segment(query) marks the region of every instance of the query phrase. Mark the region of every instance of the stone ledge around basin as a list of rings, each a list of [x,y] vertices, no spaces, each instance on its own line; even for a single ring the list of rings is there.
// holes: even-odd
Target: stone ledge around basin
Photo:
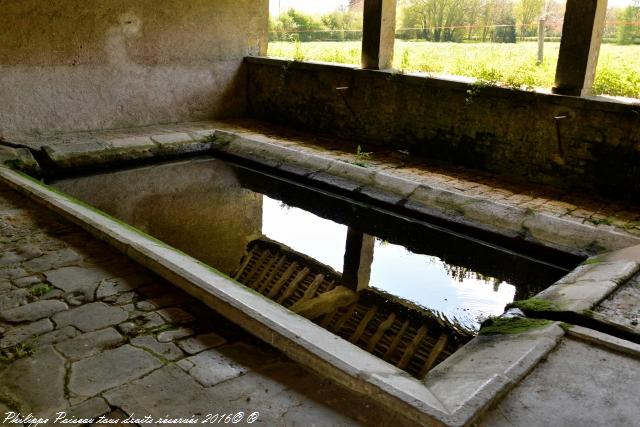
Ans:
[[[323,156],[282,145],[275,140],[260,134],[216,130],[212,139],[212,150],[220,152],[295,174],[320,183],[329,184],[347,191],[355,191],[382,202],[400,205],[417,212],[513,238],[522,238],[527,241],[582,256],[600,252],[616,250],[640,244],[640,237],[634,236],[608,225],[591,225],[505,204],[485,197],[469,195],[440,187],[435,183],[412,181],[372,168],[363,167],[333,158]]]
[[[246,287],[239,284],[198,261],[97,210],[76,201],[29,177],[0,166],[0,180],[39,203],[56,212],[202,301],[216,311],[282,351],[294,360],[360,394],[366,395],[378,403],[422,425],[437,425],[460,426],[468,425],[535,367],[544,356],[555,347],[564,332],[555,322],[514,334],[500,334],[475,338],[427,375],[423,382],[357,347]]]
[[[640,245],[591,257],[571,272],[549,287],[528,300],[516,301],[507,306],[522,310],[526,315],[537,318],[560,320],[589,327],[635,342],[640,342],[640,334],[637,327],[631,327],[623,322],[618,318],[611,318],[599,312],[599,308],[605,301],[609,301],[614,295],[628,287],[640,282]],[[631,310],[633,306],[633,300],[627,309]]]
[[[567,329],[567,336],[581,340],[585,342],[607,348],[620,353],[627,354],[640,360],[640,344],[634,343],[583,327],[575,325]]]
[[[1,164],[21,170],[31,174],[38,174],[40,171],[40,166],[28,149],[8,146],[0,144],[0,164]]]
[[[51,137],[24,145],[42,153],[44,170],[86,170],[91,166],[102,166],[154,159],[162,160],[188,155],[223,153],[344,190],[361,194],[373,200],[402,206],[416,212],[513,238],[517,238],[580,256],[620,249],[640,244],[640,237],[627,233],[623,229],[605,224],[589,224],[507,204],[484,196],[471,195],[445,187],[435,182],[408,179],[371,167],[364,167],[335,158],[314,153],[292,146],[277,138],[250,131],[236,130],[217,122],[197,122],[185,126],[140,128],[120,131],[106,131],[94,134],[75,134],[68,136]],[[33,168],[12,165],[29,173],[35,173]]]
[[[48,162],[57,168],[66,169],[80,168],[97,165],[103,165],[115,162],[138,160],[156,157],[167,157],[198,153],[205,153],[210,150],[212,144],[205,139],[211,134],[213,130],[193,130],[195,131],[124,136],[116,135],[112,138],[104,137],[75,141],[68,143],[56,143],[55,141],[41,147],[43,153],[46,157]]]
[[[550,287],[540,292],[535,298],[546,301],[555,306],[558,311],[564,311],[583,312],[592,309],[619,287],[633,277],[640,269],[640,261],[627,261],[599,262],[593,258],[575,269],[570,273],[562,278]]]

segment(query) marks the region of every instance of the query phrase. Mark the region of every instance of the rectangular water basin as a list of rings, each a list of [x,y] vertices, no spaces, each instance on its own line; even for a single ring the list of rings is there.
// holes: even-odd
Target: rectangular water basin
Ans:
[[[533,257],[522,252],[515,243],[509,246],[465,235],[455,230],[399,213],[390,207],[373,206],[324,189],[310,188],[302,183],[214,158],[203,158],[58,179],[51,184],[67,193],[132,225],[202,261],[375,355],[420,378],[474,336],[484,318],[501,314],[510,301],[530,297],[552,284],[578,264],[582,259],[539,250]]]

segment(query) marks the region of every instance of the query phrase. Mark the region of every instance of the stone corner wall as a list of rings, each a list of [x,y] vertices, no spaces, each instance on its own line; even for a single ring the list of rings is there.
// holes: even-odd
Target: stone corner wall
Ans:
[[[16,139],[29,134],[113,128],[234,116],[244,113],[246,104],[244,56],[264,53],[266,49],[268,13],[268,0],[188,0],[177,2],[167,0],[114,2],[67,0],[24,0],[2,2],[0,33],[0,135],[7,139]]]
[[[462,166],[493,172],[511,179],[550,185],[561,189],[594,192],[607,197],[632,201],[640,198],[640,106],[493,87],[486,87],[441,79],[364,70],[355,67],[292,62],[267,58],[248,58],[248,76],[249,112],[254,117],[336,136],[408,150],[412,153]]]

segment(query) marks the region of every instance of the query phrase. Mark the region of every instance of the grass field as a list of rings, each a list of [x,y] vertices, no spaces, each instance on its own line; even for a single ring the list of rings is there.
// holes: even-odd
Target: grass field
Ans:
[[[455,75],[473,77],[488,83],[526,89],[541,88],[549,88],[553,86],[559,46],[557,42],[548,42],[545,46],[545,61],[541,66],[536,65],[537,42],[525,42],[514,44],[472,43],[446,43],[416,42],[396,40],[394,67],[405,72],[425,72],[435,75]],[[635,98],[640,98],[640,45],[626,46],[602,44],[594,89],[594,93]],[[312,60],[350,64],[360,64],[360,42],[308,42],[304,43],[284,42],[270,42],[268,56],[299,60]]]

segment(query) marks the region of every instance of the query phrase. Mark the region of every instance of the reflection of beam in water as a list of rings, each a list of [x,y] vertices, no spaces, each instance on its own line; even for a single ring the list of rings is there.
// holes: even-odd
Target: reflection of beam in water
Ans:
[[[355,290],[361,290],[367,288],[369,284],[374,254],[375,237],[363,233],[349,226],[345,246],[343,274],[341,282],[346,286]]]
[[[269,239],[263,238],[249,243],[247,254],[235,276],[237,280],[313,321],[358,346],[419,378],[423,378],[429,370],[449,356],[474,336],[472,332],[439,314],[373,289],[366,289],[355,292],[342,285],[341,275],[334,270],[307,256]]]

